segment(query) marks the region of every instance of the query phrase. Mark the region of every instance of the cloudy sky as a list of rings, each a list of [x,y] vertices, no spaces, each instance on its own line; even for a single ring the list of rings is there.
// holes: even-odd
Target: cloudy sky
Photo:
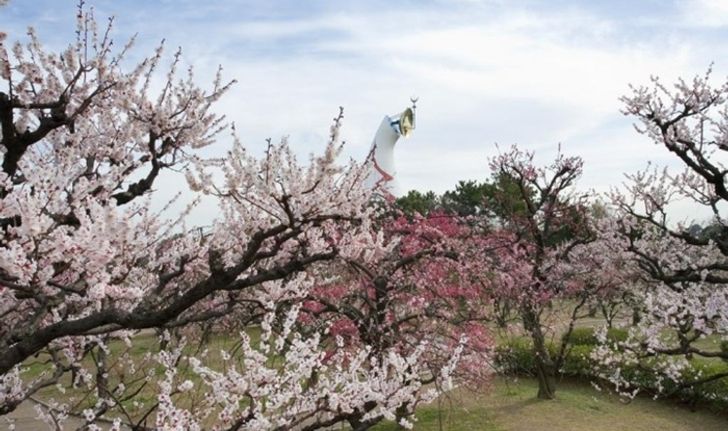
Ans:
[[[340,105],[346,107],[343,135],[347,142],[347,156],[363,160],[382,115],[397,113],[410,104],[410,96],[419,96],[416,134],[397,145],[396,160],[401,188],[446,191],[462,179],[486,179],[488,158],[497,152],[496,143],[503,147],[514,143],[536,151],[539,161],[552,158],[560,142],[565,153],[581,155],[586,164],[581,187],[603,191],[621,182],[624,174],[644,167],[648,159],[663,164],[675,163],[665,151],[634,132],[630,119],[621,115],[619,97],[628,91],[628,83],[645,84],[653,73],[666,81],[703,73],[712,62],[719,80],[728,74],[728,0],[614,0],[595,1],[560,0],[302,1],[190,0],[89,0],[99,17],[117,16],[116,39],[121,41],[138,32],[137,56],[146,55],[163,37],[170,48],[182,45],[186,61],[196,68],[200,83],[208,81],[218,64],[223,64],[226,76],[240,81],[217,108],[234,120],[247,146],[262,149],[265,138],[287,136],[301,154],[321,149],[329,124]],[[26,27],[32,24],[50,47],[60,47],[73,40],[74,0],[12,0],[0,12],[0,29],[9,33],[11,39],[22,38]]]

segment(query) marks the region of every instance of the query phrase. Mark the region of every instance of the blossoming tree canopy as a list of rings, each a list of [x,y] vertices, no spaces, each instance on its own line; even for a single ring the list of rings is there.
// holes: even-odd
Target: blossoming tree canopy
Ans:
[[[575,192],[575,184],[582,172],[583,162],[579,157],[567,157],[559,152],[551,164],[540,167],[533,162],[534,154],[514,147],[489,160],[494,179],[508,186],[512,193],[494,193],[491,212],[498,215],[497,222],[488,238],[489,243],[504,245],[484,247],[483,261],[490,262],[495,279],[490,281],[496,308],[516,309],[524,330],[532,339],[539,389],[538,398],[552,399],[556,390],[554,377],[559,373],[566,354],[566,342],[580,311],[591,297],[606,286],[601,283],[591,283],[586,276],[596,268],[588,265],[593,260],[580,258],[584,246],[593,240],[592,221],[588,211],[589,195]],[[543,317],[544,310],[551,307],[558,300],[561,307],[570,308],[566,325],[566,335],[553,353],[547,349],[546,341],[549,328]]]
[[[392,251],[373,226],[381,210],[370,204],[371,192],[363,184],[370,167],[352,162],[338,165],[340,115],[336,118],[323,154],[301,165],[285,141],[270,145],[262,159],[250,154],[237,138],[224,159],[204,160],[195,151],[211,144],[226,127],[225,120],[210,109],[232,84],[223,82],[220,72],[208,90],[195,84],[191,69],[180,75],[181,52],[174,53],[159,91],[152,91],[154,76],[165,62],[161,45],[153,55],[127,70],[125,57],[132,43],[115,50],[109,37],[113,20],[103,29],[80,4],[75,42],[61,53],[47,52],[31,29],[28,42],[9,45],[5,34],[0,34],[0,122],[2,157],[0,188],[0,318],[9,325],[0,325],[0,414],[6,414],[43,388],[56,387],[65,400],[54,400],[42,416],[54,427],[62,427],[68,413],[82,413],[83,426],[92,426],[101,415],[111,415],[115,428],[155,426],[159,429],[198,429],[213,424],[213,429],[321,428],[343,421],[368,425],[387,417],[406,425],[415,405],[438,392],[422,386],[425,379],[448,382],[462,353],[462,344],[454,341],[440,357],[437,368],[427,368],[417,359],[426,354],[426,344],[404,350],[401,343],[392,346],[344,345],[335,326],[311,333],[298,322],[302,302],[316,296],[315,288],[335,276],[322,262],[374,262]],[[184,169],[191,192],[216,197],[221,213],[209,229],[188,229],[184,217],[152,212],[149,200],[161,171]],[[206,365],[206,350],[193,357],[185,337],[198,335],[206,321],[238,329],[237,346],[221,354],[223,368]],[[143,359],[131,355],[132,346],[144,339],[137,331],[151,328],[164,336]],[[136,400],[150,390],[157,401],[150,405]],[[248,334],[250,323],[262,324],[257,340]],[[36,376],[26,374],[29,360],[41,370]],[[194,405],[178,400],[192,390]],[[147,373],[156,363],[165,370],[163,374]],[[345,347],[331,354],[331,342]],[[198,384],[185,377],[195,373]],[[273,366],[270,358],[284,358]]]
[[[625,105],[624,113],[637,119],[637,130],[679,158],[686,168],[678,175],[650,165],[646,170],[629,176],[625,189],[614,191],[611,196],[619,222],[604,230],[601,239],[605,252],[632,263],[624,269],[640,275],[639,281],[631,286],[641,305],[640,322],[630,329],[630,339],[618,345],[605,344],[596,355],[603,367],[603,375],[631,394],[635,394],[633,381],[647,378],[658,391],[669,393],[726,377],[726,373],[700,369],[699,360],[728,359],[726,344],[728,337],[728,291],[725,287],[728,252],[725,239],[726,225],[724,205],[727,200],[725,158],[728,84],[713,87],[710,70],[706,75],[696,77],[691,81],[679,80],[670,88],[653,77],[651,87],[632,88],[632,94],[621,98]],[[714,215],[710,226],[689,226],[679,221],[669,219],[669,204],[681,199],[708,209]]]

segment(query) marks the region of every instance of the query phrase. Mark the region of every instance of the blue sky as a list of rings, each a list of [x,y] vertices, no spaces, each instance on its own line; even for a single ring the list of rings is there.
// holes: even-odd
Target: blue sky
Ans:
[[[163,37],[170,48],[182,45],[186,61],[195,67],[200,84],[209,81],[218,64],[223,64],[225,76],[240,81],[217,108],[234,120],[247,146],[262,149],[265,138],[288,135],[293,146],[303,154],[320,149],[326,137],[329,122],[341,104],[346,109],[343,136],[347,141],[347,155],[361,160],[367,152],[374,132],[384,114],[396,114],[409,104],[410,95],[419,95],[417,132],[409,139],[398,144],[396,156],[399,180],[403,189],[446,191],[462,179],[484,179],[488,176],[486,158],[496,153],[495,142],[504,147],[514,143],[536,151],[539,161],[553,157],[559,142],[566,153],[581,155],[586,163],[582,187],[604,191],[623,180],[622,174],[645,167],[648,158],[661,164],[676,165],[668,153],[634,132],[630,119],[621,116],[618,97],[626,93],[629,83],[644,84],[652,73],[666,81],[701,73],[714,61],[715,77],[722,80],[728,73],[728,0],[509,1],[505,0],[359,1],[128,0],[89,0],[99,17],[117,16],[115,38],[120,42],[138,32],[137,55],[147,55]],[[22,38],[27,25],[33,25],[47,45],[58,48],[73,40],[74,0],[12,0],[0,12],[0,29],[14,39]]]

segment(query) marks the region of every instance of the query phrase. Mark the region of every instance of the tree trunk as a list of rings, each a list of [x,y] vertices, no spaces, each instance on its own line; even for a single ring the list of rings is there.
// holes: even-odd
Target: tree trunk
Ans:
[[[545,400],[550,400],[555,399],[555,393],[556,389],[553,374],[546,363],[537,359],[536,364],[536,371],[539,387],[537,395],[537,398]]]
[[[635,326],[639,324],[641,320],[641,312],[639,308],[637,307],[633,307],[632,314],[632,325]]]
[[[523,309],[522,313],[524,328],[531,336],[533,343],[533,349],[536,375],[539,385],[537,396],[540,399],[550,400],[555,398],[556,387],[554,377],[554,366],[546,346],[538,315],[531,307]]]

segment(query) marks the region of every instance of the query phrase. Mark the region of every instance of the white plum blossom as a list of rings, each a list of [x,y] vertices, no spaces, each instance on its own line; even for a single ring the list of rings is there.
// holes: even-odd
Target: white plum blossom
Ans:
[[[400,410],[404,405],[410,411],[422,403],[432,402],[440,392],[434,388],[423,388],[422,379],[430,376],[426,364],[419,360],[425,346],[421,346],[408,356],[402,356],[393,349],[376,358],[368,348],[351,351],[339,350],[332,355],[318,349],[321,341],[318,334],[306,339],[295,333],[286,345],[277,341],[284,336],[269,334],[274,340],[272,354],[279,359],[271,363],[270,355],[261,353],[244,333],[242,338],[240,362],[236,364],[228,355],[223,370],[215,370],[204,365],[194,357],[188,358],[195,374],[199,375],[205,394],[203,402],[194,409],[183,409],[170,402],[177,358],[174,353],[161,356],[160,361],[166,368],[166,379],[161,386],[162,400],[156,426],[161,429],[202,429],[204,422],[212,420],[214,430],[226,429],[234,425],[243,430],[282,429],[313,429],[337,422],[338,417],[361,413],[363,422],[380,417],[399,421],[403,426],[412,427],[411,419],[401,416]],[[444,385],[447,390],[452,388],[451,377],[462,351],[462,342],[447,366],[441,369],[437,387]],[[365,412],[364,406],[373,403],[376,407]],[[297,311],[293,310],[286,318],[295,318]]]
[[[113,20],[103,29],[80,2],[75,42],[58,54],[45,50],[31,28],[28,42],[8,44],[6,35],[0,32],[0,122],[0,319],[0,366],[0,416],[8,413],[42,388],[60,386],[65,402],[52,402],[38,413],[54,429],[62,429],[69,414],[80,417],[88,429],[98,429],[102,420],[113,420],[112,429],[154,427],[159,430],[324,428],[343,421],[375,421],[391,417],[406,425],[416,405],[432,400],[439,392],[422,384],[436,378],[452,388],[451,378],[462,348],[439,349],[448,366],[434,371],[419,359],[425,346],[405,351],[392,346],[379,350],[367,344],[338,346],[328,338],[328,327],[313,333],[303,331],[297,321],[301,304],[315,287],[342,278],[326,264],[336,259],[374,260],[391,252],[399,244],[374,231],[382,209],[372,203],[372,191],[363,185],[370,167],[355,162],[339,163],[342,146],[338,141],[341,113],[336,118],[320,154],[300,163],[288,142],[270,143],[264,154],[253,154],[212,108],[229,87],[219,72],[208,90],[197,86],[191,69],[182,74],[180,50],[167,62],[162,45],[149,57],[127,68],[133,41],[117,50],[110,38]],[[152,210],[157,177],[164,171],[180,171],[190,188],[183,196],[193,202],[180,214]],[[184,335],[202,333],[211,326],[238,347],[221,354],[222,370],[206,363],[211,349],[185,350]],[[204,227],[188,227],[187,213],[203,195],[217,202],[220,215]],[[213,144],[222,131],[230,131],[234,142],[224,158],[204,159],[198,150]],[[40,376],[24,377],[24,365],[38,365]],[[141,401],[140,392],[155,390],[156,401]],[[249,330],[258,323],[262,336],[253,343]],[[169,65],[158,89],[156,72]]]
[[[728,230],[723,212],[728,197],[724,151],[728,150],[727,84],[713,87],[709,70],[705,76],[697,76],[691,81],[680,80],[672,87],[665,86],[655,77],[651,87],[633,88],[633,93],[623,98],[625,114],[635,117],[639,123],[637,130],[677,156],[685,165],[685,171],[677,175],[651,165],[645,170],[629,176],[625,187],[610,193],[615,223],[602,229],[598,246],[605,256],[620,256],[619,270],[635,276],[623,287],[634,297],[639,320],[630,330],[627,340],[617,343],[604,342],[593,355],[600,365],[599,374],[616,384],[619,389],[632,396],[646,384],[635,384],[639,380],[651,382],[647,388],[659,394],[672,394],[682,389],[710,383],[728,376],[721,372],[704,372],[695,358],[728,358],[728,350],[722,345],[728,338]],[[706,226],[670,219],[670,204],[679,200],[690,201],[711,211],[714,217]]]

